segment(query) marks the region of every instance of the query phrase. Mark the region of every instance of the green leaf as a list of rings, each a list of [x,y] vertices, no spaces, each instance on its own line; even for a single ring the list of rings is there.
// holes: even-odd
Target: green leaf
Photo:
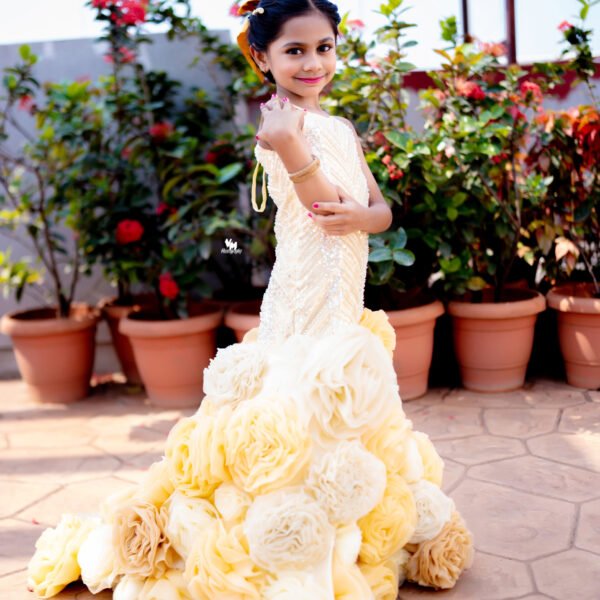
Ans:
[[[370,253],[368,258],[369,262],[375,262],[373,263],[388,261],[392,260],[393,256],[392,251],[388,248],[377,248]]]
[[[396,250],[393,254],[393,258],[394,262],[402,266],[408,267],[413,265],[415,261],[415,255],[411,251],[402,249],[404,250]]]

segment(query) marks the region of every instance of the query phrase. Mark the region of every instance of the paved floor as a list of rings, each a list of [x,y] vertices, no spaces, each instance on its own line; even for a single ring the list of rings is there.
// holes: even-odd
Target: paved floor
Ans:
[[[429,433],[446,462],[445,489],[450,492],[475,535],[477,551],[475,564],[452,591],[436,593],[403,586],[400,599],[504,600],[513,599],[600,600],[600,392],[588,392],[550,381],[538,381],[517,392],[483,396],[462,390],[434,389],[425,398],[404,405],[416,428]],[[26,566],[35,542],[44,527],[55,524],[61,512],[93,512],[100,498],[138,479],[144,468],[160,457],[167,433],[183,412],[154,410],[146,405],[144,396],[114,381],[100,382],[89,399],[67,407],[32,404],[21,381],[11,380],[0,382],[0,600],[34,598],[26,589]],[[57,599],[110,599],[110,592],[93,596],[77,585],[60,594]]]

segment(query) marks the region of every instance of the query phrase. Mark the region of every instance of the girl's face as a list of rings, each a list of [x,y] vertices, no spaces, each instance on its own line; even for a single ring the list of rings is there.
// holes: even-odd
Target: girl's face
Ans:
[[[302,99],[317,101],[323,89],[334,77],[336,65],[336,56],[335,37],[330,21],[319,12],[313,12],[302,16],[295,17],[286,22],[279,37],[269,45],[266,53],[259,52],[253,53],[259,65],[265,72],[270,70],[277,84],[278,95],[287,95],[292,102]]]

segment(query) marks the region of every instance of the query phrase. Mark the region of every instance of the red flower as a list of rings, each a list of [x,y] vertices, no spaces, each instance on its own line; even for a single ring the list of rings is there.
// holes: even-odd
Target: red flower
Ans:
[[[151,136],[155,141],[160,142],[164,141],[166,139],[173,133],[174,129],[172,124],[168,122],[160,122],[155,124],[150,128],[149,132]]]
[[[172,214],[177,211],[176,210],[175,208],[170,206],[166,203],[161,201],[158,205],[156,209],[156,215],[161,216],[165,213]]]
[[[206,153],[205,158],[205,162],[211,164],[216,164],[217,161],[219,157],[219,154],[215,152],[210,151]]]
[[[524,99],[528,99],[530,93],[535,102],[539,104],[543,101],[543,94],[539,85],[533,82],[529,81],[523,81],[520,85],[520,91]]]
[[[514,118],[515,122],[521,120],[525,120],[526,118],[524,114],[517,106],[514,105],[509,108],[509,114]]]
[[[485,93],[479,85],[474,82],[470,81],[458,80],[456,86],[458,95],[471,99],[476,100],[481,100],[485,99]]]
[[[508,154],[506,153],[501,153],[501,154],[491,157],[491,161],[496,165],[508,159]]]
[[[365,28],[365,24],[362,20],[358,19],[354,19],[352,20],[348,20],[346,24],[351,30],[363,29]]]
[[[113,2],[115,0],[93,0],[91,5],[95,8],[100,9],[105,9],[109,7]]]
[[[32,109],[33,105],[33,99],[31,95],[25,95],[20,97],[18,106],[20,110],[29,111]]]
[[[136,220],[124,220],[118,223],[116,234],[117,243],[124,245],[138,241],[142,236],[144,232],[144,229],[140,222]]]
[[[166,298],[170,299],[174,299],[178,296],[179,292],[179,287],[175,281],[170,273],[165,273],[160,275],[159,282],[159,289],[161,294]]]
[[[117,0],[115,5],[118,9],[118,14],[112,16],[113,21],[118,25],[137,25],[145,22],[147,9],[147,0]]]
[[[573,28],[573,25],[569,22],[565,20],[559,24],[558,29],[562,32],[564,32],[568,30]]]
[[[391,155],[385,155],[382,159],[382,163],[387,166],[389,166],[392,160],[392,159]]]

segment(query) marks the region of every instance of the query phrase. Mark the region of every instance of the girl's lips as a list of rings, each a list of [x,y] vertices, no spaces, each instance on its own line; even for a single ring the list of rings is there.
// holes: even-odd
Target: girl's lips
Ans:
[[[309,84],[316,83],[322,80],[324,76],[320,76],[322,77],[314,78],[297,78],[298,80]]]

